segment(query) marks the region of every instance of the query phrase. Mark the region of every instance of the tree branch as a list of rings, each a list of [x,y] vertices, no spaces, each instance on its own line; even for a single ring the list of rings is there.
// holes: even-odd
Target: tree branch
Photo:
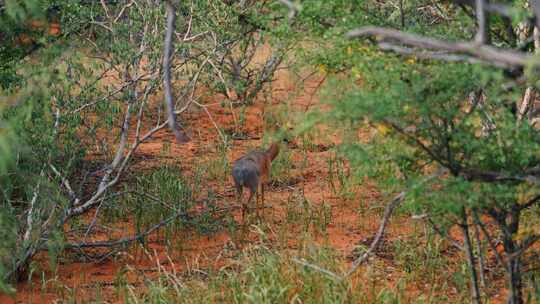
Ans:
[[[430,217],[427,217],[426,220],[431,226],[435,232],[441,236],[443,238],[450,242],[453,246],[462,251],[465,251],[465,249],[458,241],[453,238],[448,234],[443,232],[433,221]]]
[[[441,169],[434,174],[427,177],[411,187],[407,190],[402,192],[397,195],[386,206],[382,220],[374,239],[371,244],[368,250],[361,256],[354,261],[352,266],[349,271],[344,274],[344,278],[350,277],[358,268],[362,263],[366,261],[371,254],[376,250],[379,244],[383,237],[385,230],[393,211],[405,197],[408,192],[418,187],[427,182],[444,174],[444,172],[447,170]]]
[[[186,211],[180,211],[182,212],[177,212],[169,217],[152,226],[148,229],[138,234],[129,237],[125,237],[117,240],[99,241],[95,242],[71,243],[65,245],[65,248],[71,249],[78,248],[76,249],[87,248],[113,247],[125,245],[132,242],[136,241],[141,240],[145,237],[163,226],[167,225],[178,217],[187,216],[190,214]],[[220,212],[233,210],[239,208],[238,206],[230,206],[219,209],[213,211]]]
[[[358,38],[368,36],[376,36],[384,42],[392,41],[396,41],[403,44],[424,49],[439,50],[468,55],[497,66],[516,67],[521,67],[526,65],[527,61],[533,58],[528,54],[505,49],[500,49],[493,47],[464,41],[458,42],[449,42],[408,33],[397,30],[385,28],[367,26],[347,32],[347,37],[352,38]]]
[[[496,63],[492,63],[472,57],[465,55],[460,55],[448,53],[449,52],[419,50],[400,46],[391,43],[385,42],[380,42],[379,45],[380,49],[387,51],[392,51],[399,54],[413,56],[419,59],[428,60],[440,60],[450,62],[467,62],[473,64],[479,63],[498,66],[499,67],[505,67],[505,65],[500,65]]]
[[[539,178],[533,174],[527,174],[526,170],[523,174],[509,174],[502,172],[469,168],[461,168],[460,175],[464,178],[468,180],[473,180],[487,182],[527,182],[537,184],[539,184],[540,182]]]
[[[505,269],[505,263],[502,256],[499,253],[496,248],[496,246],[492,238],[484,224],[480,219],[476,211],[474,209],[473,211],[473,217],[475,224],[479,227],[486,238],[487,241],[496,258],[496,259],[501,266]]]

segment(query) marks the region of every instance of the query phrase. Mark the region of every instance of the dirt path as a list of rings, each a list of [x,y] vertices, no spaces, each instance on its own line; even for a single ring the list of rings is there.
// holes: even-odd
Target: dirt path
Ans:
[[[328,245],[336,249],[346,265],[352,261],[352,252],[359,243],[366,244],[378,227],[383,202],[377,189],[367,181],[354,189],[350,199],[334,194],[328,181],[328,159],[332,157],[331,147],[338,143],[336,135],[327,133],[313,139],[311,149],[300,150],[298,146],[289,148],[291,169],[288,183],[270,187],[266,194],[267,204],[270,208],[264,210],[264,221],[269,245],[281,249],[296,250],[308,236],[316,243]],[[103,296],[108,302],[121,300],[114,290],[114,283],[121,278],[137,286],[139,279],[130,272],[119,275],[128,266],[149,277],[155,276],[160,267],[180,273],[193,273],[195,269],[220,268],[233,263],[239,245],[234,235],[225,229],[213,234],[203,235],[188,230],[174,240],[180,244],[181,250],[171,251],[157,234],[150,236],[146,253],[139,249],[131,249],[99,262],[88,262],[76,259],[69,255],[63,259],[55,273],[47,267],[48,256],[43,253],[35,260],[48,276],[43,277],[33,276],[32,281],[19,284],[15,299],[0,296],[0,303],[49,303],[59,299],[95,299]],[[203,111],[195,111],[184,117],[194,138],[190,143],[180,146],[173,144],[173,136],[167,131],[160,132],[149,142],[142,145],[136,155],[134,170],[154,168],[169,163],[174,163],[183,169],[183,176],[192,177],[196,165],[210,162],[220,157],[216,147],[220,141],[211,119],[224,129],[231,128],[235,117],[238,118],[240,109],[236,108],[234,117],[228,107],[222,108],[219,100],[207,100],[212,119]],[[234,140],[232,149],[227,152],[227,159],[231,162],[253,147],[261,146],[264,133],[264,115],[270,111],[287,109],[292,116],[321,106],[317,93],[323,77],[316,75],[307,80],[301,93],[296,92],[296,83],[286,71],[280,71],[270,98],[258,100],[254,106],[246,108],[244,130],[249,140]],[[400,239],[416,230],[421,230],[422,224],[398,215],[389,226],[387,244]],[[382,285],[391,286],[397,284],[404,271],[391,261],[392,256],[386,258],[382,258],[375,263],[383,272],[377,272],[375,276],[386,276]],[[231,180],[210,180],[206,186],[221,196],[219,203],[225,206],[235,204]],[[325,213],[329,222],[324,224],[289,224],[287,232],[280,230],[293,214],[307,211],[323,219]],[[431,287],[408,284],[405,288],[411,297],[426,292]],[[96,231],[91,240],[104,239],[112,235],[108,231]],[[363,273],[353,279],[357,284],[371,287]],[[260,240],[253,231],[247,238],[253,242]],[[240,210],[232,213],[236,220],[240,220]],[[129,227],[123,231],[130,231],[129,223],[118,223]],[[298,205],[301,200],[305,205]]]

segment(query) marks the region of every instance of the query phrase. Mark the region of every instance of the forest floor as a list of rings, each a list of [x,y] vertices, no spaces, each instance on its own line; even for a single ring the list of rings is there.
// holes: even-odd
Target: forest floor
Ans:
[[[266,207],[262,211],[262,219],[251,216],[249,220],[253,224],[245,235],[228,229],[224,223],[211,232],[203,233],[190,229],[179,231],[165,242],[163,234],[154,233],[149,236],[144,251],[137,244],[104,259],[89,261],[72,252],[67,252],[60,257],[54,270],[50,267],[48,254],[42,253],[35,260],[36,268],[44,271],[42,276],[37,270],[30,280],[19,284],[15,298],[0,296],[0,303],[39,303],[68,302],[71,298],[78,302],[123,302],[115,287],[120,277],[137,287],[141,280],[140,273],[150,279],[165,270],[188,275],[226,267],[235,263],[238,251],[254,245],[263,245],[273,250],[295,253],[310,246],[326,246],[335,250],[337,260],[343,270],[351,266],[357,247],[368,246],[378,227],[381,215],[387,201],[376,187],[366,179],[347,189],[347,196],[333,191],[329,168],[329,159],[335,159],[333,147],[339,143],[338,137],[322,127],[311,137],[309,145],[296,142],[285,149],[288,159],[283,165],[288,175],[277,182],[274,176],[265,193]],[[243,129],[245,139],[233,139],[231,148],[224,152],[218,148],[221,140],[215,128],[214,122],[225,130],[234,126],[234,120],[241,116],[239,108],[222,107],[221,100],[206,100],[211,117],[201,109],[182,116],[192,137],[189,143],[177,146],[169,130],[162,131],[138,149],[131,173],[126,178],[128,182],[141,172],[168,165],[179,167],[182,175],[189,181],[196,173],[196,168],[207,168],[200,192],[194,195],[201,200],[211,191],[216,198],[216,206],[237,206],[231,176],[209,175],[224,153],[229,164],[251,149],[263,146],[263,135],[272,133],[272,126],[265,125],[265,116],[288,114],[288,119],[322,106],[318,91],[324,79],[317,73],[305,80],[303,88],[298,90],[296,77],[284,69],[278,73],[269,96],[257,100],[254,105],[246,108]],[[459,281],[452,272],[461,272],[462,264],[461,254],[441,240],[442,263],[434,266],[426,262],[430,258],[417,254],[426,244],[426,224],[421,220],[415,220],[403,212],[398,212],[392,219],[382,246],[377,252],[352,278],[354,288],[373,289],[374,298],[381,289],[404,292],[406,302],[412,302],[423,294],[428,300],[442,295],[452,302],[466,301],[467,291],[459,290],[468,284]],[[129,218],[108,226],[97,226],[88,237],[87,242],[129,235],[136,231]],[[502,302],[504,298],[504,286],[490,286],[492,303]],[[309,212],[313,214],[311,222],[290,221],[291,214]],[[240,222],[241,209],[227,211],[236,222]],[[95,212],[91,212],[82,222],[91,222]],[[369,137],[374,130],[366,130],[360,137]],[[176,250],[171,250],[167,243],[177,243]],[[203,210],[206,206],[202,205],[194,207]]]

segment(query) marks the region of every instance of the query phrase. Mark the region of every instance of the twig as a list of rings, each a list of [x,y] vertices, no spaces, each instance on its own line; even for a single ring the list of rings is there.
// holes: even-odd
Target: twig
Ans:
[[[431,226],[436,233],[440,236],[448,241],[455,247],[462,251],[465,251],[464,247],[456,240],[446,233],[443,232],[431,219],[432,218],[427,217],[426,220]]]
[[[228,143],[227,142],[226,138],[217,124],[213,118],[213,117],[209,111],[208,110],[206,106],[201,104],[194,100],[192,102],[204,110],[214,126],[216,130],[220,136],[224,144]]]
[[[71,205],[78,205],[80,201],[73,190],[68,180],[62,175],[61,174],[54,165],[50,164],[49,165],[49,166],[52,170],[60,179],[62,183],[68,192],[69,195],[71,199],[72,200]]]
[[[524,239],[520,245],[518,250],[512,253],[507,256],[509,260],[515,259],[523,254],[524,252],[538,241],[540,240],[540,235],[530,235],[532,236],[528,236],[525,240]]]
[[[316,265],[312,264],[308,262],[304,259],[303,258],[299,259],[300,258],[293,257],[292,260],[296,263],[315,270],[319,272],[323,273],[327,275],[336,281],[341,281],[343,278],[335,273],[326,269],[320,267]]]
[[[519,104],[517,119],[517,124],[519,125],[522,120],[530,113],[533,107],[533,102],[535,95],[535,91],[533,87],[527,87],[525,91],[523,99],[520,105]]]
[[[99,103],[100,102],[109,100],[112,97],[121,92],[126,88],[141,80],[150,80],[154,78],[155,76],[151,74],[145,74],[134,78],[124,83],[119,87],[105,96],[102,97],[87,103],[70,112],[70,114],[74,114],[79,112],[87,108],[95,105]]]
[[[401,25],[401,29],[404,29],[405,27],[405,18],[403,4],[403,0],[399,0],[399,5],[400,17]]]
[[[503,258],[499,253],[496,248],[495,244],[492,239],[484,224],[480,219],[476,211],[473,210],[473,218],[475,223],[481,230],[486,238],[487,241],[496,258],[496,259],[501,266],[506,270],[506,264],[503,259]]]
[[[40,173],[39,179],[37,184],[35,188],[34,189],[32,198],[30,202],[30,208],[27,215],[26,231],[23,237],[22,244],[27,247],[29,240],[30,242],[31,233],[33,228],[33,224],[34,210],[37,199],[39,195],[39,193],[41,182],[41,178],[42,178],[44,174],[44,170],[42,169]]]
[[[523,210],[528,208],[537,203],[540,201],[540,195],[537,195],[531,199],[526,203],[518,206],[519,211],[520,210]]]
[[[103,205],[104,201],[104,197],[102,197],[100,201],[101,201],[96,210],[92,219],[92,220],[88,226],[84,235],[84,239],[86,240],[86,239],[93,228],[97,221],[97,217]]]

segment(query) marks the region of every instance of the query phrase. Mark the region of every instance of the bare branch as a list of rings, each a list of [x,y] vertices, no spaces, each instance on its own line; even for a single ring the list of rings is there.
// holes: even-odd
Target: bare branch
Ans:
[[[154,134],[162,129],[166,127],[168,122],[163,122],[162,124],[158,125],[146,133],[140,140],[136,140],[132,145],[128,153],[125,157],[124,160],[118,169],[117,174],[114,179],[107,183],[103,184],[103,187],[98,187],[98,189],[91,198],[81,205],[71,209],[67,212],[67,218],[81,214],[93,207],[98,203],[101,196],[105,193],[107,189],[113,186],[117,183],[119,179],[121,174],[125,168],[132,155],[139,145],[147,140]]]
[[[460,175],[464,178],[468,180],[472,180],[488,182],[526,182],[536,184],[540,184],[540,181],[537,175],[539,172],[534,172],[530,174],[526,171],[522,174],[511,175],[504,172],[491,171],[478,169],[469,168],[465,168],[460,170]]]
[[[311,263],[307,262],[305,259],[293,258],[291,259],[296,263],[312,269],[327,275],[336,281],[341,281],[343,278],[335,273]]]
[[[295,17],[300,11],[301,10],[300,6],[299,6],[291,1],[287,0],[277,0],[281,3],[287,6],[289,10],[289,16],[288,14],[289,21],[292,21]]]
[[[380,226],[370,246],[366,252],[354,261],[350,269],[341,277],[333,272],[316,265],[309,263],[303,259],[293,258],[293,261],[304,266],[308,267],[325,274],[340,281],[348,278],[358,269],[360,265],[366,261],[369,257],[377,248],[384,235],[385,230],[393,211],[405,197],[408,192],[409,191],[427,182],[444,174],[447,170],[441,169],[422,180],[407,190],[401,192],[392,199],[386,206]]]
[[[404,55],[408,55],[413,56],[419,59],[428,60],[440,60],[450,62],[467,62],[473,64],[479,63],[491,65],[495,65],[501,67],[505,67],[505,65],[500,65],[491,63],[472,57],[464,55],[459,55],[453,54],[446,52],[421,50],[399,46],[391,43],[385,42],[380,42],[379,47],[383,50],[392,51]]]
[[[376,235],[367,251],[353,262],[351,269],[345,273],[344,278],[351,276],[358,268],[362,263],[366,261],[371,254],[376,250],[384,234],[385,230],[393,211],[405,197],[408,192],[409,191],[420,186],[425,183],[444,174],[445,170],[440,169],[434,174],[429,176],[411,187],[409,190],[403,191],[394,197],[386,206],[382,220]]]
[[[518,258],[520,256],[528,249],[538,241],[540,240],[540,235],[533,235],[526,237],[520,245],[518,250],[508,255],[508,259],[511,260]]]
[[[356,38],[368,36],[376,36],[384,42],[395,41],[414,47],[435,50],[439,50],[468,55],[497,66],[516,67],[523,67],[532,57],[528,54],[505,49],[499,49],[494,47],[468,42],[453,42],[453,43],[431,38],[416,35],[397,30],[392,29],[368,26],[347,32],[347,37],[352,38]]]
[[[426,220],[429,223],[436,233],[440,235],[440,236],[448,241],[455,247],[462,251],[465,251],[464,247],[456,240],[453,238],[448,234],[443,232],[431,219],[432,218],[427,217]]]
[[[121,92],[128,87],[132,86],[135,83],[141,80],[146,80],[148,76],[149,78],[147,79],[151,79],[155,76],[152,75],[146,74],[145,75],[141,75],[133,79],[131,79],[127,81],[121,85],[116,89],[105,96],[99,98],[95,100],[85,104],[70,112],[70,114],[74,114],[84,110],[89,107],[93,106],[99,103],[100,102],[109,100],[112,97]]]
[[[66,244],[65,248],[79,248],[77,249],[86,248],[112,247],[125,245],[134,241],[142,240],[142,239],[158,229],[168,224],[177,218],[184,216],[188,216],[190,212],[182,211],[175,213],[169,217],[152,226],[148,229],[138,234],[129,237],[125,237],[117,240],[101,241],[86,243],[74,243]],[[215,210],[214,211],[215,213],[233,210],[239,208],[238,206],[230,206]]]
[[[30,202],[30,207],[28,211],[27,217],[26,230],[24,235],[22,241],[23,246],[29,246],[29,243],[31,235],[33,228],[33,222],[35,214],[34,213],[35,207],[39,194],[41,182],[41,178],[42,178],[44,174],[44,170],[42,169],[40,174],[40,178],[35,188],[34,189],[32,198]]]
[[[214,126],[216,130],[220,136],[224,144],[226,144],[226,139],[224,135],[211,114],[208,110],[206,106],[197,102],[197,101],[192,100],[193,103],[198,106],[204,110]]]
[[[540,201],[540,195],[537,195],[531,199],[526,203],[519,205],[519,210],[523,210],[528,208],[537,203]]]
[[[492,238],[484,224],[480,219],[476,211],[473,210],[473,217],[475,224],[479,227],[486,238],[486,239],[498,262],[506,270],[505,263],[503,259],[503,258],[497,250]]]
[[[54,165],[50,164],[48,165],[61,181],[64,186],[68,192],[69,195],[72,201],[71,204],[72,206],[77,205],[79,204],[80,200],[76,195],[71,186],[69,182],[57,169]]]

